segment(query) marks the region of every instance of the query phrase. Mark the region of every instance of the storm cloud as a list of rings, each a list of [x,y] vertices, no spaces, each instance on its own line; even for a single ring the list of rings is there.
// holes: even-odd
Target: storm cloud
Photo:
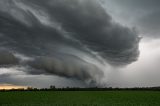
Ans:
[[[0,0],[0,48],[4,48],[12,53],[18,60],[19,66],[26,67],[26,72],[30,74],[36,74],[55,75],[63,77],[76,79],[91,83],[98,83],[103,76],[104,69],[99,66],[103,65],[107,65],[105,64],[116,66],[114,65],[123,66],[129,64],[137,60],[139,53],[138,47],[140,38],[139,38],[137,33],[134,29],[130,29],[117,23],[113,21],[111,17],[100,4],[97,0],[89,0],[37,0],[39,1],[32,0]],[[3,56],[0,56],[0,64],[9,64],[6,62],[2,63],[1,61]],[[22,55],[17,57],[16,54],[20,54]]]
[[[10,65],[14,65],[18,64],[18,60],[12,53],[5,51],[0,51],[0,66]]]
[[[141,34],[141,36],[146,37],[155,38],[159,38],[160,33],[159,28],[160,20],[159,22],[160,14],[160,10],[159,5],[160,7],[160,1],[158,0],[100,0],[102,1],[104,6],[107,10],[110,14],[111,13],[114,18],[121,23],[126,25],[138,28],[138,29]]]

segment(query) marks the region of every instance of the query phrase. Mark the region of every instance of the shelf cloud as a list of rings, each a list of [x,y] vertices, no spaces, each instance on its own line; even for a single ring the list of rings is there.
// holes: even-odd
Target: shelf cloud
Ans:
[[[24,72],[28,74],[35,75],[56,75],[62,77],[81,80],[87,83],[98,85],[99,81],[104,75],[104,70],[101,66],[106,64],[110,66],[124,66],[136,61],[139,55],[139,39],[137,32],[133,29],[128,28],[117,23],[111,17],[100,4],[97,0],[37,0],[1,0],[0,5],[0,65],[16,64],[16,66],[25,68]],[[3,53],[3,50],[7,51],[8,53]]]

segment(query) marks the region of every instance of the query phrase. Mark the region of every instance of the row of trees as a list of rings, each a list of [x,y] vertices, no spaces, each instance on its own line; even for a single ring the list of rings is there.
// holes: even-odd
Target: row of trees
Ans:
[[[52,85],[48,88],[43,88],[39,89],[37,88],[29,87],[26,89],[22,88],[16,89],[5,90],[5,89],[0,90],[1,91],[112,91],[113,89],[113,91],[128,90],[140,90],[138,91],[142,90],[146,90],[149,91],[147,90],[156,91],[160,91],[160,87],[141,87],[137,88],[139,87],[133,88],[111,88],[113,87],[105,88],[97,88],[99,87],[86,88],[72,87],[61,88],[57,88],[53,85]]]

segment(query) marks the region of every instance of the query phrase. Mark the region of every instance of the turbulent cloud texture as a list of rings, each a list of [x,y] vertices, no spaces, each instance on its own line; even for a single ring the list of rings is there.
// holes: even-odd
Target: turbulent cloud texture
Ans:
[[[6,51],[0,51],[0,66],[7,65],[11,65],[18,64],[18,60],[13,54]]]
[[[86,82],[93,83],[97,83],[103,76],[104,69],[102,69],[101,65],[107,65],[105,64],[116,65],[126,65],[136,61],[139,53],[138,49],[139,39],[138,35],[134,29],[130,29],[119,24],[113,21],[112,19],[101,6],[98,1],[90,0],[24,0],[0,0],[0,48],[4,49],[11,52],[11,53],[5,55],[10,55],[7,59],[0,51],[0,64],[9,64],[7,61],[14,63],[18,63],[18,66],[25,67],[27,73],[32,74],[43,74],[50,75],[52,74],[68,78],[73,78],[81,80]]]

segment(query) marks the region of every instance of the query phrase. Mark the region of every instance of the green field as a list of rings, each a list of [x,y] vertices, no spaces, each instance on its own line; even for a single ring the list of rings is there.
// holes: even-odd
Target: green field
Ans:
[[[160,106],[160,92],[156,91],[22,91],[24,92],[19,91],[15,91],[13,92],[0,92],[0,106]]]

